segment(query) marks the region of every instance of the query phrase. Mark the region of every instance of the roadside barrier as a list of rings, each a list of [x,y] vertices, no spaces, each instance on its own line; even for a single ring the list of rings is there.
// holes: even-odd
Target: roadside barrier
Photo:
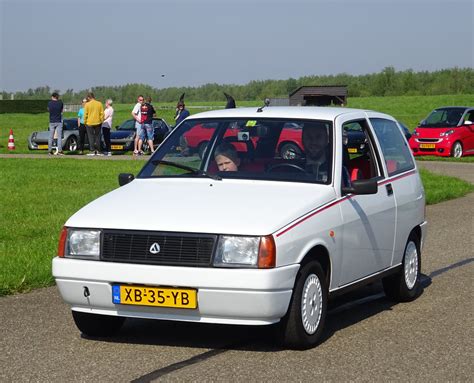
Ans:
[[[8,150],[15,150],[15,145],[14,140],[13,131],[11,128],[9,134],[8,146]]]

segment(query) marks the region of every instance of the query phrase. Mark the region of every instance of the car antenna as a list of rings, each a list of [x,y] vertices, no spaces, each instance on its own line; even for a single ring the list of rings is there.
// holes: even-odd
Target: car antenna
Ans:
[[[269,106],[270,102],[270,99],[268,98],[267,97],[264,101],[264,105],[258,108],[257,111],[258,113],[262,112],[265,107]]]

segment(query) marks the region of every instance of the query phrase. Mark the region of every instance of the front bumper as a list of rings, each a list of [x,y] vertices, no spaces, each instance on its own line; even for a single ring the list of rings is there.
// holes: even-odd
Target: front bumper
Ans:
[[[116,151],[128,151],[133,150],[134,144],[134,138],[130,139],[111,139],[111,150]]]
[[[264,325],[278,322],[285,314],[288,308],[299,264],[270,269],[236,269],[175,267],[78,260],[55,257],[53,261],[53,275],[63,299],[71,306],[72,310],[98,314],[155,319],[230,324]],[[198,309],[183,309],[121,305],[112,303],[112,283],[193,288],[198,290]],[[90,296],[84,296],[84,287],[88,288]]]
[[[449,139],[450,140],[445,139],[441,139],[437,140],[439,142],[429,142],[431,143],[423,142],[418,142],[417,139],[411,139],[410,142],[410,147],[414,155],[417,156],[433,155],[447,157],[451,156],[451,149],[453,142]],[[424,147],[422,146],[431,145],[431,148]]]

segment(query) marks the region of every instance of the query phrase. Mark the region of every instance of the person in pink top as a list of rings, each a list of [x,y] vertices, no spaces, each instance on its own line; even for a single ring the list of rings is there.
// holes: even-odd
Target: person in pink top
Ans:
[[[105,105],[104,116],[104,120],[102,124],[102,132],[104,140],[105,146],[105,155],[110,156],[112,155],[111,150],[111,142],[110,137],[112,125],[114,110],[112,107],[112,103],[113,103],[112,99],[107,99]]]

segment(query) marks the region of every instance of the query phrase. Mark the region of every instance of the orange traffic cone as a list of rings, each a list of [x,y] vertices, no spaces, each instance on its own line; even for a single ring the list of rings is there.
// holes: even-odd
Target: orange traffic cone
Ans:
[[[13,131],[14,130],[10,129],[8,145],[8,150],[15,150],[15,145],[14,140]]]

